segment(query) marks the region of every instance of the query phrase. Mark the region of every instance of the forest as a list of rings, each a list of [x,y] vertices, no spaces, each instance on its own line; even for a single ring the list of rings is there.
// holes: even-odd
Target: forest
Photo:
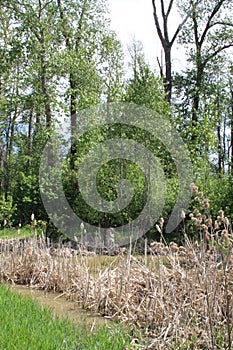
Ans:
[[[78,139],[75,132],[83,122],[81,118],[85,111],[95,110],[95,106],[120,104],[140,106],[169,122],[182,139],[188,151],[193,173],[192,180],[210,201],[211,215],[215,216],[223,209],[229,220],[233,219],[233,115],[233,73],[232,54],[233,41],[232,0],[183,0],[166,2],[153,0],[151,4],[151,15],[154,21],[154,30],[161,43],[162,54],[155,58],[154,67],[151,67],[143,51],[143,43],[135,39],[129,44],[127,57],[115,32],[111,29],[108,2],[104,0],[0,0],[0,202],[0,228],[25,226],[35,219],[38,225],[46,225],[46,234],[54,238],[59,237],[59,230],[55,227],[42,202],[39,175],[43,151],[47,142],[55,132],[56,126],[66,121],[71,127],[71,146],[68,150],[62,167],[62,182],[66,198],[73,210],[82,220],[96,227],[115,228],[134,220],[143,209],[148,196],[147,180],[140,168],[129,160],[120,158],[107,161],[98,172],[96,181],[99,193],[105,201],[114,201],[118,195],[117,185],[123,178],[133,183],[134,195],[128,207],[114,213],[95,210],[86,204],[79,187],[79,169],[89,149],[108,139],[125,138],[142,143],[161,162],[166,182],[166,197],[161,215],[166,225],[176,203],[181,179],[177,173],[176,165],[168,147],[148,132],[135,126],[123,125],[119,122],[110,127],[106,125],[97,126],[98,115],[93,114],[90,118],[90,129]],[[176,71],[173,62],[173,50],[175,45],[186,51],[186,60],[181,71]],[[196,205],[194,198],[185,209],[185,224],[191,237],[196,232],[188,215]],[[170,29],[175,6],[181,18],[174,32]],[[146,235],[154,239],[160,234],[154,221]],[[180,239],[180,225],[166,235],[167,239]],[[48,181],[57,182],[56,168],[51,176]],[[50,192],[50,198],[56,195]]]

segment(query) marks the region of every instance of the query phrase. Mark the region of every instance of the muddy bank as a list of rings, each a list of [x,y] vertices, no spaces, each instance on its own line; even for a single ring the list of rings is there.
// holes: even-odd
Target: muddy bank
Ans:
[[[110,323],[110,319],[102,317],[97,314],[90,312],[84,310],[79,307],[76,302],[70,301],[65,298],[65,297],[58,293],[46,292],[39,290],[33,289],[26,286],[18,285],[11,286],[12,291],[14,291],[24,296],[30,297],[38,302],[43,306],[51,308],[54,314],[55,315],[61,317],[66,317],[72,322],[77,325],[86,325],[91,328],[100,327]]]

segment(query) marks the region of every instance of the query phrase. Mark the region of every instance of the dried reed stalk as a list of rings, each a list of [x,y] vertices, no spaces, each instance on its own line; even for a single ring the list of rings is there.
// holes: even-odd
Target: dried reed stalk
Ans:
[[[193,245],[186,236],[186,243],[184,247],[178,247],[177,251],[168,246],[164,246],[166,253],[166,258],[154,254],[150,249],[150,255],[140,260],[131,255],[125,256],[120,259],[116,258],[117,264],[99,271],[97,275],[91,274],[88,264],[88,257],[77,258],[76,253],[70,249],[62,247],[58,249],[48,246],[43,238],[39,240],[33,239],[21,245],[19,241],[15,240],[0,243],[0,280],[18,284],[24,284],[45,290],[64,293],[84,307],[97,311],[102,315],[114,318],[133,326],[146,330],[148,335],[154,339],[147,349],[173,349],[175,342],[183,343],[188,340],[192,342],[195,338],[196,349],[214,348],[216,335],[221,333],[226,336],[226,344],[231,343],[233,278],[230,245],[227,253],[223,257],[218,250],[213,247],[207,251],[203,250],[202,245]]]

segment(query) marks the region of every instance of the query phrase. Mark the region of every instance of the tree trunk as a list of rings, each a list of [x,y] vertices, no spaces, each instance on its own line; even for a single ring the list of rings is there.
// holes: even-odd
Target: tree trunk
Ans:
[[[71,150],[70,148],[71,156],[70,163],[71,169],[74,169],[74,157],[77,152],[77,144],[76,140],[77,126],[77,88],[78,88],[76,76],[72,71],[72,67],[70,67],[69,82],[71,92],[70,99],[70,110],[71,132]],[[84,0],[83,2],[80,16],[76,33],[76,38],[75,43],[76,44],[72,45],[71,35],[66,25],[65,17],[61,0],[57,0],[62,28],[63,34],[65,41],[66,48],[70,53],[73,49],[78,56],[79,52],[79,48],[81,40],[81,34],[85,12],[86,10],[87,0]]]
[[[230,86],[231,102],[231,122],[230,126],[231,130],[231,156],[230,163],[231,175],[233,175],[233,87],[230,81]]]
[[[74,169],[75,165],[74,162],[74,158],[77,151],[77,142],[76,138],[77,130],[77,104],[76,100],[77,98],[75,90],[76,86],[75,79],[74,75],[71,73],[70,76],[69,81],[71,89],[70,104],[71,132],[71,159],[70,161],[71,169]]]
[[[50,97],[48,92],[47,75],[47,71],[46,54],[44,38],[44,34],[42,31],[41,40],[42,51],[41,54],[41,81],[42,93],[44,97],[45,112],[46,120],[46,126],[48,130],[50,130],[52,123],[52,115],[50,103]]]
[[[171,104],[172,90],[172,71],[171,50],[173,45],[178,35],[189,18],[191,13],[188,13],[181,23],[178,25],[176,30],[171,40],[169,39],[168,26],[168,19],[172,9],[173,3],[174,5],[174,0],[170,0],[167,7],[167,10],[165,10],[165,1],[163,0],[160,1],[161,7],[161,13],[163,22],[163,26],[161,26],[158,17],[156,3],[155,5],[156,0],[152,0],[153,12],[154,20],[158,36],[162,45],[164,53],[165,59],[165,69],[164,88],[166,95],[166,99],[170,105]],[[163,75],[162,66],[159,62],[161,76]]]
[[[172,89],[172,73],[171,54],[171,48],[172,47],[168,46],[164,48],[165,56],[165,63],[166,69],[164,83],[164,87],[166,95],[166,100],[169,102],[167,103],[171,103]]]
[[[31,165],[32,154],[33,144],[33,133],[34,119],[33,108],[30,112],[29,118],[28,131],[28,157],[29,155],[28,162],[27,173],[29,172]]]

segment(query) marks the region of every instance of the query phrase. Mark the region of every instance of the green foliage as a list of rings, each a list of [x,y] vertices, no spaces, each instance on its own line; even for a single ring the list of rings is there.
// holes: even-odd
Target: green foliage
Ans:
[[[205,196],[209,199],[210,203],[211,209],[213,216],[217,217],[219,210],[224,210],[225,214],[229,219],[233,220],[233,204],[232,197],[228,194],[232,193],[233,185],[233,181],[232,176],[220,175],[209,172],[205,177],[201,176],[197,179],[196,183],[202,190],[205,194]]]
[[[14,212],[16,211],[16,205],[13,205],[13,201],[11,196],[10,195],[6,201],[3,195],[1,196],[0,197],[0,221],[2,224],[5,219],[8,224],[9,224],[10,221]]]
[[[159,113],[165,117],[170,116],[171,112],[170,107],[165,98],[162,82],[157,76],[157,74],[151,70],[150,66],[146,62],[140,43],[135,42],[133,45],[134,50],[131,64],[133,69],[133,77],[128,80],[126,84],[125,92],[124,101],[128,102],[132,102],[139,105],[144,106],[155,111]]]
[[[13,349],[22,350],[26,349],[31,350],[66,350],[75,350],[79,349],[82,350],[105,349],[122,350],[124,346],[130,345],[130,341],[129,337],[124,330],[120,326],[114,325],[110,328],[104,327],[97,330],[90,334],[90,330],[83,325],[76,327],[64,318],[62,320],[57,317],[53,318],[50,309],[42,308],[35,302],[28,298],[17,295],[4,286],[0,286],[0,304],[1,308],[0,319],[0,326],[1,330],[0,337],[0,344],[1,348],[7,350]]]
[[[66,116],[71,120],[72,130],[81,123],[80,112],[103,101],[134,103],[148,108],[169,119],[173,126],[181,135],[187,144],[198,184],[205,188],[216,212],[221,208],[225,209],[228,216],[232,218],[233,204],[228,194],[232,189],[232,156],[231,147],[233,134],[232,113],[232,62],[225,54],[232,43],[232,21],[229,1],[223,1],[215,9],[216,2],[199,2],[194,6],[194,1],[186,0],[178,3],[181,14],[184,19],[191,7],[190,16],[182,29],[179,43],[187,49],[187,64],[183,71],[175,74],[173,81],[173,98],[171,107],[165,100],[163,81],[146,61],[141,43],[134,40],[129,48],[131,59],[126,77],[124,70],[124,57],[121,43],[114,32],[110,29],[106,0],[85,0],[38,1],[24,0],[19,4],[17,0],[1,1],[0,18],[0,77],[1,85],[0,108],[0,195],[10,199],[7,204],[1,201],[1,221],[4,215],[15,224],[30,222],[30,216],[33,212],[37,220],[49,221],[41,200],[38,174],[42,151],[57,122],[62,122]],[[124,137],[140,142],[158,157],[164,170],[167,183],[167,193],[163,216],[165,220],[169,217],[177,197],[178,187],[175,164],[165,146],[142,130],[115,125],[110,131],[109,127],[92,130],[78,140],[76,151],[69,154],[63,168],[63,182],[66,195],[74,211],[85,220],[97,225],[112,226],[133,220],[142,209],[147,197],[146,181],[145,177],[136,165],[120,159],[114,162],[109,162],[98,172],[97,185],[100,195],[107,200],[116,199],[118,182],[124,177],[132,183],[135,190],[133,199],[128,208],[119,213],[112,215],[97,212],[85,204],[78,187],[78,169],[89,149],[108,138]],[[50,222],[47,226],[47,233],[55,238],[59,234]],[[55,169],[53,175],[42,184],[45,188],[51,181],[56,185],[57,175]],[[59,213],[61,221],[65,218],[65,213]],[[52,199],[53,193],[48,193],[48,198]]]

